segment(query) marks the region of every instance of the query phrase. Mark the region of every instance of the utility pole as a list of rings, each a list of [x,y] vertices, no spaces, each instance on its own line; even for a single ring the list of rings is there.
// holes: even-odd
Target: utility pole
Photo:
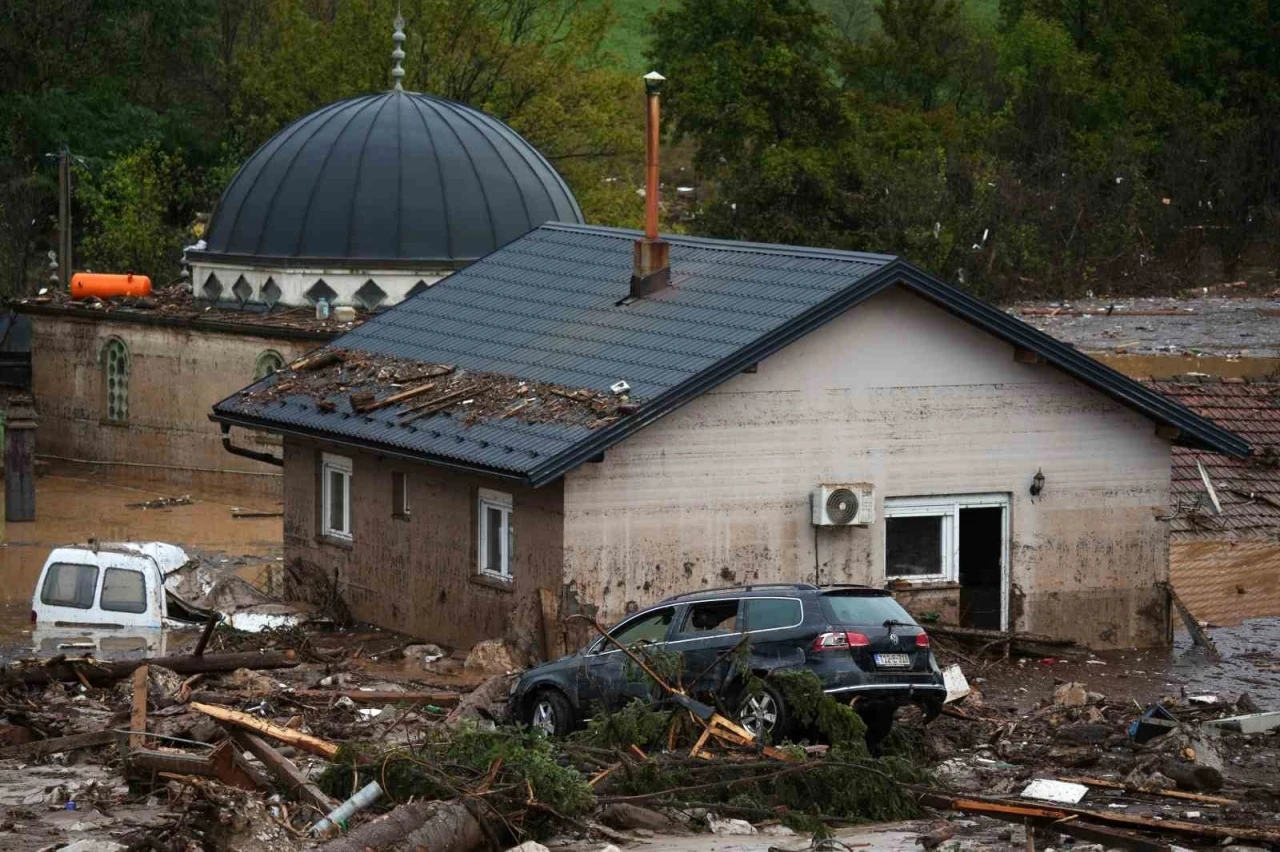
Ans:
[[[72,242],[70,153],[68,147],[64,144],[58,153],[59,219],[59,237],[58,241],[59,269],[63,281],[69,286],[72,273]]]

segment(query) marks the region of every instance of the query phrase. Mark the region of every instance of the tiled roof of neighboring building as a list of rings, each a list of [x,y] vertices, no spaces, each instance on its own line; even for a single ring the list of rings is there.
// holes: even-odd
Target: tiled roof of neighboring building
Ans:
[[[1208,451],[1174,447],[1171,486],[1172,518],[1171,525],[1175,538],[1280,536],[1280,382],[1227,380],[1192,378],[1148,382],[1149,386],[1246,439],[1255,451],[1250,458],[1239,459]],[[1196,462],[1202,464],[1216,492],[1223,512],[1219,516],[1213,508]]]
[[[628,300],[635,231],[548,223],[363,324],[331,344],[334,348],[457,368],[601,394],[622,380],[634,405],[627,414],[589,426],[488,418],[464,428],[446,408],[416,422],[414,432],[385,419],[403,413],[401,406],[388,406],[366,417],[304,396],[285,396],[263,404],[252,387],[215,405],[215,418],[227,423],[310,435],[411,454],[439,464],[468,466],[523,478],[535,486],[549,482],[889,286],[900,285],[1015,346],[1023,348],[1156,421],[1177,428],[1185,443],[1239,455],[1249,452],[1245,441],[1011,316],[891,256],[670,236],[672,287],[642,299]]]

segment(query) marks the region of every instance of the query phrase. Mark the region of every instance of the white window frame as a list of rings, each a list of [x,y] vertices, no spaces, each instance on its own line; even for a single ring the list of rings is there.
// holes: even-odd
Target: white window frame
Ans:
[[[981,493],[979,494],[915,497],[885,497],[883,516],[886,520],[881,542],[882,547],[881,570],[886,583],[902,581],[913,584],[923,584],[943,582],[955,583],[959,581],[959,513],[961,509],[982,508],[1003,508],[1004,525],[1002,533],[1002,573],[1008,574],[1008,539],[1009,495],[999,493]],[[888,519],[897,517],[943,517],[941,572],[927,575],[891,576],[887,573],[887,545]]]
[[[321,469],[322,491],[321,521],[323,533],[326,537],[347,541],[352,541],[351,489],[353,469],[351,458],[323,452]],[[340,530],[330,527],[331,511],[331,485],[333,472],[340,472],[343,476],[344,489],[343,512],[344,529]]]
[[[407,470],[393,470],[391,474],[392,486],[392,498],[393,506],[392,517],[397,520],[408,520],[411,512],[409,494],[409,479]],[[396,495],[396,480],[398,476],[402,486],[401,492]],[[398,495],[399,503],[395,502]]]
[[[507,581],[512,579],[511,567],[513,546],[513,536],[512,519],[513,503],[512,496],[506,493],[482,488],[478,492],[477,557],[477,570],[480,575]],[[501,514],[501,522],[506,534],[499,537],[501,553],[499,570],[494,570],[485,566],[488,526],[488,509],[498,509]]]

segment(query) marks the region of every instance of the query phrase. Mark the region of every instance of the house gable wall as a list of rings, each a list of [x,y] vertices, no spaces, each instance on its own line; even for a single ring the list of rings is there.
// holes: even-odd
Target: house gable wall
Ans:
[[[598,604],[609,618],[678,591],[743,582],[811,581],[883,584],[884,498],[899,496],[1000,493],[1010,495],[1011,622],[1014,628],[1074,638],[1099,646],[1156,644],[1166,637],[1166,608],[1156,584],[1168,578],[1168,532],[1158,517],[1168,504],[1170,449],[1149,420],[1047,365],[1017,363],[1012,347],[903,289],[891,288],[762,362],[611,449],[601,463],[584,465],[565,477],[565,583],[580,602]],[[876,522],[865,528],[815,529],[810,522],[809,491],[823,483],[870,482],[876,486]],[[953,611],[958,593],[948,586],[921,596],[918,608]],[[1042,496],[1032,499],[1027,488],[1038,469],[1048,480]]]
[[[284,544],[286,565],[298,560],[336,580],[340,592],[357,619],[452,647],[468,648],[477,641],[506,635],[516,649],[531,655],[541,641],[538,589],[557,590],[561,577],[563,532],[562,489],[559,482],[536,490],[492,477],[470,474],[316,442],[286,437]],[[509,587],[477,577],[477,495],[481,488],[512,495],[512,581]],[[325,451],[351,459],[351,542],[340,542],[320,536],[320,460]],[[393,517],[393,471],[406,473],[410,512],[407,520]]]

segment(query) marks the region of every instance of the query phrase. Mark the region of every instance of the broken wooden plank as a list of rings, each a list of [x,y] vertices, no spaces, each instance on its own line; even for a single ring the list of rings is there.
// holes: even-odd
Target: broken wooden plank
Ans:
[[[284,513],[281,509],[273,511],[233,508],[230,515],[234,519],[259,519],[283,517]]]
[[[435,389],[437,384],[434,380],[397,393],[392,394],[359,409],[358,413],[368,413],[385,407],[403,402]]]
[[[207,654],[199,657],[184,655],[106,662],[87,660],[70,660],[49,664],[26,663],[13,666],[0,672],[0,680],[18,679],[27,684],[45,684],[53,682],[83,680],[95,685],[109,684],[129,676],[141,665],[148,664],[164,667],[182,675],[217,672],[228,672],[243,668],[254,670],[288,668],[297,666],[296,654],[292,651],[277,652],[242,652],[222,654]]]
[[[96,747],[113,743],[117,737],[113,731],[107,730],[65,736],[7,747],[0,749],[0,759],[8,759],[31,760],[52,754],[84,748]]]
[[[314,736],[260,719],[248,713],[221,706],[192,702],[188,707],[216,719],[265,734],[272,738],[331,760],[338,750],[337,745]]]
[[[544,588],[538,588],[538,594],[539,598],[544,657],[545,662],[557,659],[561,656],[560,647],[557,637],[556,598],[551,590]]]
[[[319,369],[342,361],[342,350],[325,348],[307,355],[289,365],[290,369],[296,372],[310,371]]]
[[[1157,789],[1149,789],[1127,785],[1120,782],[1084,777],[1073,778],[1061,777],[1057,779],[1064,782],[1084,784],[1089,786],[1120,790],[1132,793],[1141,793],[1198,802],[1203,804],[1230,805],[1240,804],[1237,800],[1227,798],[1184,792],[1179,790]]]
[[[223,741],[208,755],[196,755],[180,751],[139,749],[131,751],[128,761],[129,768],[135,772],[139,770],[188,776],[213,777],[230,786],[249,791],[257,791],[266,781],[244,763],[229,741]]]
[[[1175,820],[1158,820],[1145,817],[1057,805],[1052,808],[1040,808],[1011,803],[1005,800],[969,795],[963,798],[953,797],[928,788],[905,785],[907,789],[916,795],[919,803],[941,809],[984,814],[998,818],[1013,817],[1018,821],[1029,819],[1058,821],[1073,817],[1081,821],[1087,821],[1160,834],[1172,834],[1190,837],[1232,838],[1271,844],[1280,843],[1280,830],[1249,826],[1195,823]]]
[[[281,784],[291,796],[315,806],[321,813],[328,813],[337,807],[338,803],[323,792],[301,772],[294,763],[261,738],[245,730],[238,729],[231,732],[232,739],[240,746],[256,757]]]
[[[133,688],[129,738],[128,742],[130,750],[140,749],[145,745],[148,701],[149,666],[143,665],[133,671]]]
[[[221,620],[221,614],[217,612],[211,612],[204,628],[195,647],[192,652],[192,656],[199,657],[203,656],[204,651],[217,625]]]

